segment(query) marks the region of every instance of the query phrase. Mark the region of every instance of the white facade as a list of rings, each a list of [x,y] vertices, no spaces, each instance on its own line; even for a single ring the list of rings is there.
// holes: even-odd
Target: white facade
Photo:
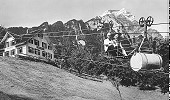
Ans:
[[[28,55],[33,56],[39,58],[49,59],[54,60],[54,53],[52,43],[51,45],[49,38],[47,36],[43,36],[41,33],[41,36],[40,36],[36,34],[36,35],[33,36],[28,39],[27,40],[17,44],[14,37],[10,36],[11,37],[6,37],[5,41],[3,42],[5,42],[5,46],[3,56],[8,56],[15,57],[15,55],[21,55],[25,56]]]
[[[47,37],[46,39],[43,35],[43,38],[36,36],[33,38],[32,37],[33,41],[34,42],[36,41],[34,40],[38,40],[39,42],[39,46],[37,45],[35,45],[35,43],[33,43],[33,44],[28,42],[26,45],[26,54],[38,57],[42,58],[46,58],[54,60],[54,53],[53,48],[51,44],[49,42]],[[35,53],[29,52],[29,49],[30,47],[36,49],[37,50],[41,50],[39,51],[40,53],[41,54],[37,54]],[[47,46],[47,47],[43,47],[43,43],[47,44]],[[49,47],[48,46],[51,46],[52,47],[51,50],[47,48]],[[48,54],[44,54],[47,56],[43,56],[43,52],[47,53]]]
[[[10,37],[6,39],[5,44],[4,52],[3,56],[13,56],[18,53],[17,52],[15,45],[11,44],[13,43],[11,42],[15,40],[14,37]],[[12,50],[14,50],[13,54],[12,51]]]

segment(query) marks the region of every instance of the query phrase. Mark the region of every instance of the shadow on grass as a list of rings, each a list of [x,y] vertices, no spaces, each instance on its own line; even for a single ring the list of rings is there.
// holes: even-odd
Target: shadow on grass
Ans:
[[[35,100],[27,97],[20,97],[16,95],[10,95],[5,93],[1,91],[0,92],[0,100]]]

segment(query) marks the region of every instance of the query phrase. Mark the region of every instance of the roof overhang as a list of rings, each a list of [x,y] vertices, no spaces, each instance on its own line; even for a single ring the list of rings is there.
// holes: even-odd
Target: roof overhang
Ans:
[[[18,47],[26,44],[26,42],[21,42],[23,43],[19,43],[14,46]]]
[[[9,36],[13,37],[14,38],[9,32],[6,32],[6,33],[0,42],[0,44],[5,41],[8,37]]]

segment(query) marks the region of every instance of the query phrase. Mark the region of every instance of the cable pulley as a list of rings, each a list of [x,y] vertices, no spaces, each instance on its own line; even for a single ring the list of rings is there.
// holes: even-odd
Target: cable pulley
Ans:
[[[153,23],[154,19],[150,16],[146,19],[146,25],[150,27]]]
[[[144,27],[145,23],[145,18],[143,17],[142,16],[139,20],[139,25],[142,27]]]

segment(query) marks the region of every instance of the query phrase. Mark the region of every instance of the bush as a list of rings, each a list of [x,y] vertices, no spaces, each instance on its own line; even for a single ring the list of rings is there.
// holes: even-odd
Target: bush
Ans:
[[[128,63],[128,61],[127,60],[123,61],[124,60],[111,59],[107,58],[104,54],[89,52],[91,51],[86,48],[82,48],[74,49],[71,53],[70,52],[71,56],[65,60],[64,65],[65,63],[65,68],[67,69],[71,68],[77,70],[77,71],[79,74],[84,73],[92,75],[99,76],[102,74],[106,75],[108,78],[114,80],[114,77],[116,77],[120,79],[120,84],[123,86],[139,86],[139,89],[144,90],[153,90],[158,89],[155,87],[159,87],[160,88],[162,93],[166,93],[169,92],[169,75],[164,72],[167,72],[169,68],[167,65],[169,61],[169,59],[167,59],[169,56],[169,46],[168,48],[167,44],[162,44],[160,47],[160,48],[158,51],[160,55],[161,55],[163,59],[163,63],[165,71],[163,72],[157,71],[159,72],[151,71],[141,71],[137,72],[131,69],[131,67],[127,64],[125,65],[127,66],[117,66],[125,63]],[[165,53],[166,51],[166,55]]]

